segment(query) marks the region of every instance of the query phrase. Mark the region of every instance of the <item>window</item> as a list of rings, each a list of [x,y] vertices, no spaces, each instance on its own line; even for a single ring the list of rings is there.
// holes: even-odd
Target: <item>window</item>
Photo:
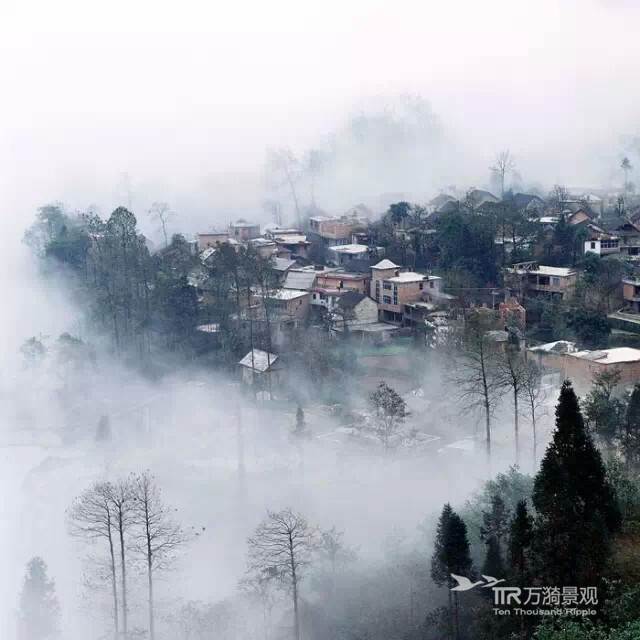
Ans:
[[[239,234],[239,229],[236,228],[235,231],[235,235],[238,236]]]
[[[393,294],[393,304],[397,306],[398,304],[398,289],[397,285],[394,285]]]
[[[379,301],[380,299],[380,281],[378,280],[376,280],[375,285],[375,297],[376,301]]]
[[[392,288],[392,286],[390,282],[385,281],[383,285],[383,288],[386,290],[391,290]]]
[[[339,288],[343,288],[344,285],[342,279],[339,283]]]
[[[316,300],[317,298],[317,294],[315,293],[313,293],[313,299]]]
[[[597,249],[596,248],[596,242],[594,241],[593,240],[590,244],[590,248],[593,250]]]
[[[554,286],[559,286],[560,284],[560,278],[556,277],[551,277],[551,285]]]
[[[429,281],[429,288],[433,289],[434,287],[434,283],[433,281]]]
[[[423,290],[424,288],[424,283],[422,280],[419,284],[419,290]]]
[[[391,304],[391,297],[386,295],[384,296],[383,297],[383,303],[386,304]]]

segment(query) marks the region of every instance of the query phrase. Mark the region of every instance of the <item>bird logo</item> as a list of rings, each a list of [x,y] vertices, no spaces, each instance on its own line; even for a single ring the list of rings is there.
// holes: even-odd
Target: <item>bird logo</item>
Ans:
[[[468,591],[481,584],[483,588],[490,588],[504,581],[504,579],[497,579],[491,576],[486,575],[482,575],[483,580],[472,582],[469,578],[450,573],[451,577],[459,584],[449,590],[459,592]],[[486,580],[486,584],[482,582]]]
[[[451,591],[467,591],[472,589],[476,586],[482,584],[483,580],[473,583],[466,577],[453,574],[450,574],[452,578],[458,582],[458,585],[452,588],[451,587]]]

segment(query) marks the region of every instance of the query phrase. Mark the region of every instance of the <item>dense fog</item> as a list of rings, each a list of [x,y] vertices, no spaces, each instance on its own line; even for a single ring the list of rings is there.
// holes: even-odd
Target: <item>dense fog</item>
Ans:
[[[497,152],[508,148],[518,162],[511,180],[515,188],[546,194],[555,183],[583,189],[621,186],[620,157],[628,154],[638,166],[640,93],[634,81],[640,71],[637,31],[640,8],[630,0],[438,2],[349,0],[308,6],[288,0],[228,4],[155,2],[96,4],[68,1],[8,2],[0,8],[0,170],[3,310],[0,385],[0,550],[4,577],[0,583],[0,637],[13,640],[25,564],[34,556],[43,557],[56,584],[67,639],[109,637],[109,590],[91,587],[90,546],[70,535],[67,513],[75,497],[97,480],[115,480],[150,469],[190,539],[157,586],[158,629],[169,639],[173,614],[187,601],[236,602],[247,562],[247,539],[267,512],[291,508],[325,529],[337,528],[358,552],[360,578],[397,553],[418,549],[430,554],[436,520],[445,501],[461,507],[489,478],[485,458],[442,448],[482,432],[481,419],[460,412],[445,362],[435,357],[417,360],[403,394],[419,390],[413,414],[421,431],[439,436],[442,447],[398,457],[341,441],[340,423],[329,406],[313,402],[318,391],[302,377],[297,392],[307,400],[306,419],[315,437],[301,446],[291,439],[296,404],[274,407],[246,395],[238,380],[198,361],[179,365],[169,355],[157,357],[158,375],[146,376],[113,355],[91,325],[64,272],[43,275],[22,238],[40,206],[58,201],[70,212],[92,210],[106,218],[119,205],[135,213],[141,231],[159,245],[163,235],[147,214],[153,202],[167,201],[177,214],[169,231],[191,234],[225,226],[238,216],[264,223],[274,221],[268,202],[279,202],[284,224],[296,222],[291,193],[269,175],[269,151],[288,148],[307,170],[298,187],[301,205],[337,215],[361,202],[379,216],[395,201],[425,202],[443,190],[462,196],[469,187],[494,189],[489,169]],[[49,345],[66,332],[93,346],[96,364],[80,371],[64,371],[51,355],[34,370],[19,349],[32,336]],[[508,405],[496,414],[493,476],[514,463]],[[145,627],[145,573],[134,566],[130,587],[131,628]],[[372,389],[348,388],[349,409],[362,410]],[[530,438],[524,426],[521,471],[534,473]],[[97,437],[101,416],[109,415],[111,436],[106,444]],[[447,594],[431,592],[434,607],[444,604]],[[540,443],[547,442],[551,423],[541,424]],[[308,169],[312,150],[317,153],[317,169]]]

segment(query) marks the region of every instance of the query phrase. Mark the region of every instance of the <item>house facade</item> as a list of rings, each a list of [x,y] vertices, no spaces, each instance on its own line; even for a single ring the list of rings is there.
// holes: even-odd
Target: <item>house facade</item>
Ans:
[[[260,225],[246,221],[246,220],[241,219],[237,221],[229,224],[229,236],[239,241],[244,242],[260,237]]]
[[[386,259],[371,267],[370,295],[377,303],[381,319],[403,323],[403,308],[405,304],[415,302],[426,298],[429,291],[439,292],[441,287],[441,278],[434,276],[429,276],[409,271],[401,271],[399,266]]]
[[[281,378],[283,371],[278,355],[254,348],[250,351],[239,361],[238,366],[244,383],[250,386],[254,385],[268,387],[281,382]]]
[[[510,296],[514,297],[520,302],[530,298],[540,297],[566,299],[574,292],[578,277],[578,273],[575,269],[560,267],[553,267],[541,265],[537,262],[516,263],[505,270],[505,287],[509,292]]]
[[[309,235],[311,239],[330,247],[349,244],[352,231],[354,226],[353,222],[346,218],[340,218],[324,216],[314,216],[309,218]]]
[[[292,289],[280,289],[268,294],[265,301],[269,308],[278,312],[279,314],[300,319],[304,317],[308,314],[310,301],[310,293],[307,291]]]
[[[202,252],[209,248],[214,248],[223,243],[228,242],[230,236],[228,232],[207,232],[205,233],[198,233],[197,238],[198,252]]]
[[[637,313],[640,312],[640,277],[636,276],[630,276],[622,280],[622,293],[625,306],[630,310]]]

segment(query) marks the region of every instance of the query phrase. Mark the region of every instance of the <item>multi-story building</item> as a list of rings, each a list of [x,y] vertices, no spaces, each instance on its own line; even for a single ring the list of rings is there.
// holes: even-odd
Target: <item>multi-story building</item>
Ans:
[[[336,246],[349,244],[351,240],[351,234],[354,227],[354,222],[345,217],[340,218],[325,216],[315,216],[309,218],[309,235],[311,240],[321,243],[327,246]]]
[[[403,308],[406,303],[411,303],[428,298],[428,291],[439,291],[441,286],[441,278],[434,276],[429,276],[409,271],[401,271],[399,266],[387,259],[385,259],[371,267],[370,296],[377,302],[381,319],[394,322],[403,322]]]
[[[577,280],[578,272],[571,268],[544,266],[535,261],[515,264],[505,270],[505,287],[520,303],[528,298],[543,297],[565,300],[573,293]]]

